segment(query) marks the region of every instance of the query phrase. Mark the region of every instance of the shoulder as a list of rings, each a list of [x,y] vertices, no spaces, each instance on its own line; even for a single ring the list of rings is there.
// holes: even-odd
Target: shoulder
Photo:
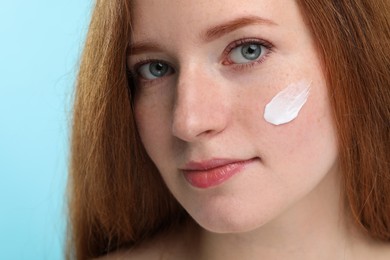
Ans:
[[[164,252],[162,247],[155,243],[148,243],[148,246],[142,245],[144,246],[129,249],[125,249],[111,253],[107,255],[97,259],[98,260],[123,260],[128,259],[141,260],[160,259]]]
[[[369,259],[384,260],[389,260],[390,258],[390,243],[388,242],[378,242],[377,245],[373,246],[373,249],[371,255],[372,258]]]
[[[390,258],[390,241],[382,241],[371,238],[367,236],[360,242],[362,243],[357,243],[355,249],[352,260],[353,259],[360,260],[370,259],[381,260],[389,260]]]
[[[125,249],[115,252],[109,254],[98,259],[99,260],[122,260],[129,259],[140,260],[163,259],[189,259],[194,242],[196,242],[196,230],[192,227],[184,227],[161,234],[154,238],[143,243],[138,246],[133,247],[129,249]]]

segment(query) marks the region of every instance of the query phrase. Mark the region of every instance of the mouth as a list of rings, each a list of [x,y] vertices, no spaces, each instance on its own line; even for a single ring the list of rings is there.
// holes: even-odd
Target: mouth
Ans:
[[[252,158],[247,160],[233,159],[213,159],[205,161],[199,162],[192,161],[186,164],[184,168],[180,170],[184,173],[185,178],[189,184],[197,188],[201,188],[203,189],[213,187],[223,183],[235,175],[241,172],[250,164],[259,158]]]

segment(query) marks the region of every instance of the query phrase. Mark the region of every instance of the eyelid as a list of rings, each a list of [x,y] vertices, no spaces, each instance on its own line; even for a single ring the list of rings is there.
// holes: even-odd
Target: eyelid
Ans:
[[[154,82],[154,81],[162,79],[172,74],[176,71],[174,67],[168,62],[164,60],[159,59],[147,58],[143,58],[137,60],[134,65],[128,68],[132,77],[137,80],[139,81],[150,82]],[[139,72],[139,71],[142,66],[154,62],[160,62],[165,64],[170,67],[170,68],[172,72],[163,77],[152,79],[146,79],[141,76]]]
[[[232,66],[238,70],[247,68],[263,62],[267,57],[274,49],[274,45],[270,42],[262,39],[256,38],[250,37],[252,38],[244,38],[231,42],[224,50],[221,55],[222,65]],[[142,82],[142,84],[154,83],[161,80],[171,75],[177,71],[174,66],[165,60],[153,58],[139,58],[133,65],[128,68],[131,76],[136,80]],[[266,48],[267,51],[261,59],[246,63],[238,64],[235,63],[229,59],[229,54],[236,48],[247,44],[256,44],[261,45]],[[160,62],[166,64],[171,68],[172,72],[160,78],[152,79],[145,79],[140,75],[139,71],[140,67],[151,62]]]
[[[234,65],[241,66],[250,64],[258,62],[258,61],[249,62],[246,64],[236,64],[229,59],[229,55],[235,48],[248,44],[256,44],[264,46],[267,50],[267,54],[266,52],[265,57],[273,50],[274,46],[274,45],[268,41],[262,39],[256,38],[244,38],[232,42],[226,47],[222,54],[222,64],[225,65]]]

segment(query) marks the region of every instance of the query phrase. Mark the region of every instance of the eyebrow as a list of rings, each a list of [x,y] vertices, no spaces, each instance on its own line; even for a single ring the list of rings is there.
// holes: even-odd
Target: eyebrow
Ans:
[[[163,48],[159,45],[151,42],[146,41],[144,42],[134,43],[130,44],[129,53],[128,51],[128,56],[135,55],[146,52],[161,52]]]
[[[259,25],[263,25],[274,26],[278,25],[276,23],[268,19],[263,18],[256,16],[248,16],[244,17],[241,17],[216,26],[209,29],[200,37],[206,42],[209,42],[217,39],[229,33],[246,26],[258,24]]]
[[[273,26],[277,25],[276,23],[268,19],[263,18],[256,16],[246,16],[242,17],[214,26],[207,30],[202,34],[200,38],[205,42],[210,42],[215,40],[229,33],[239,29],[246,26],[258,24],[262,25]],[[146,52],[160,52],[164,49],[160,45],[152,42],[146,41],[130,44],[129,55],[135,55]]]

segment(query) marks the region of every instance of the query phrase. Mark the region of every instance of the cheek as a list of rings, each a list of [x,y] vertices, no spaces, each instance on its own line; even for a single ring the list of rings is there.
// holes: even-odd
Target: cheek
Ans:
[[[152,106],[148,106],[148,104],[144,102],[137,100],[136,100],[134,104],[134,113],[136,126],[140,136],[143,143],[147,143],[149,138],[150,138],[151,134],[149,133],[153,127],[155,123],[155,118],[153,117],[154,111],[155,110]]]
[[[161,153],[166,152],[163,148],[167,146],[166,142],[168,142],[169,130],[168,123],[169,121],[166,104],[154,100],[153,96],[145,97],[147,98],[142,97],[138,98],[134,103],[134,112],[135,120],[140,137],[143,144],[147,152],[151,159],[155,162],[162,156]]]
[[[285,163],[286,167],[291,167],[291,169],[298,169],[295,174],[303,175],[307,174],[320,175],[326,174],[335,162],[337,157],[337,146],[336,133],[332,119],[330,106],[326,94],[323,90],[325,88],[317,86],[313,90],[307,102],[304,106],[296,119],[291,122],[284,125],[276,126],[268,125],[266,129],[269,135],[272,136],[273,144],[267,143],[273,147],[272,151],[275,157],[271,158],[283,162],[290,162]]]
[[[264,159],[264,163],[275,170],[279,175],[289,174],[293,175],[310,173],[315,174],[322,174],[326,172],[326,168],[331,167],[337,156],[337,148],[336,133],[333,122],[325,84],[321,77],[317,77],[317,80],[312,82],[308,97],[295,119],[287,123],[279,125],[275,125],[268,122],[264,119],[264,113],[265,107],[278,92],[275,93],[276,86],[287,86],[291,84],[287,82],[270,86],[263,86],[261,93],[253,87],[251,93],[245,93],[248,98],[246,102],[239,105],[244,109],[240,114],[245,116],[238,117],[243,128],[242,132],[248,139],[253,140],[258,150],[259,155]],[[298,169],[294,173],[290,169]],[[299,82],[299,78],[298,80],[290,82]]]

